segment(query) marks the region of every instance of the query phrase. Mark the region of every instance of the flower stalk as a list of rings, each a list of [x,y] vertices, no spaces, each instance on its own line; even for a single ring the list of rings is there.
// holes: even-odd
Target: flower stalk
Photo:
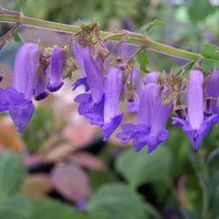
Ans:
[[[116,33],[112,33],[104,31],[100,31],[100,36],[106,40],[120,41],[122,40],[126,42],[144,47],[155,51],[159,53],[184,59],[192,61],[197,61],[203,58],[200,54],[195,53],[184,50],[170,46],[165,44],[159,43],[150,39],[144,35],[124,30],[120,32]],[[21,12],[13,11],[2,8],[0,8],[0,22],[5,23],[15,23],[21,25],[31,26],[31,27],[66,33],[76,33],[80,31],[81,27],[79,26],[53,22],[26,16]]]

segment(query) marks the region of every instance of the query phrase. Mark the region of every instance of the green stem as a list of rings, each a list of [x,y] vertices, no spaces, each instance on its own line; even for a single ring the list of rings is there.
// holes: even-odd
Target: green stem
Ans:
[[[193,61],[197,61],[203,58],[200,54],[194,53],[173,47],[154,41],[143,35],[127,31],[122,31],[118,33],[113,33],[102,31],[100,31],[100,36],[105,39],[118,41],[122,40],[126,42],[144,47],[154,50],[159,53],[171,56],[178,57],[189,60]],[[37,28],[60,32],[69,33],[75,33],[81,30],[80,26],[70,25],[59,23],[52,22],[40,19],[30,17],[26,16],[21,13],[14,11],[8,11],[10,10],[0,8],[0,22],[9,23],[17,23],[21,25],[25,25]]]

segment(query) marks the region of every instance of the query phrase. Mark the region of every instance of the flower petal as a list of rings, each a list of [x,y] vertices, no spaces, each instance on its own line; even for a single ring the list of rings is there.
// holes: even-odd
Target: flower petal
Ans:
[[[63,68],[65,60],[65,55],[63,49],[57,47],[53,49],[51,57],[51,61],[47,69],[47,73],[48,81],[47,89],[52,92],[54,92],[60,89],[64,83],[63,82]]]
[[[26,127],[31,119],[33,115],[35,109],[33,104],[32,101],[28,100],[25,99],[23,103],[17,106],[12,106],[14,107],[9,108],[9,113],[12,119],[17,127],[17,128],[19,132],[23,132]]]
[[[24,94],[27,99],[31,99],[33,92],[34,83],[35,75],[38,69],[39,65],[39,48],[37,44],[30,43],[26,43],[21,46],[16,56],[14,67],[13,82],[13,87],[18,91]]]
[[[202,124],[204,120],[204,102],[203,85],[203,81],[204,79],[202,71],[194,70],[192,71],[191,71],[189,80],[188,97],[188,120],[192,129],[199,129]]]
[[[121,126],[122,132],[118,133],[117,136],[121,141],[123,144],[127,144],[132,138],[135,128],[135,125],[134,124],[126,123],[128,124],[124,124]]]
[[[38,72],[38,75],[37,73],[34,89],[34,99],[38,101],[39,100],[45,99],[48,95],[49,95],[47,90],[45,78],[46,76],[42,74],[45,72]]]
[[[190,74],[189,86],[188,95],[188,114],[185,119],[179,118],[173,118],[173,124],[182,126],[183,129],[186,134],[189,138],[195,150],[197,150],[198,149],[201,142],[206,135],[214,124],[218,122],[218,115],[216,114],[211,115],[213,116],[208,116],[204,117],[204,105],[203,84],[203,76],[202,72],[195,70],[193,70]]]
[[[96,104],[100,102],[104,93],[104,80],[103,75],[97,64],[92,57],[91,54],[87,53],[89,54],[85,54],[83,58],[84,60],[84,67],[87,79],[87,82],[91,91],[93,102],[93,103],[97,103]]]
[[[104,123],[101,127],[101,128],[103,132],[104,137],[103,140],[106,141],[112,134],[119,125],[121,122],[123,117],[123,113],[121,113],[111,119],[111,121],[107,123]]]
[[[82,78],[86,77],[85,69],[84,65],[84,61],[83,57],[88,54],[90,53],[90,51],[89,47],[84,47],[84,48],[79,45],[79,43],[75,43],[73,44],[74,54],[76,62],[79,66],[80,71],[81,75]]]
[[[120,114],[119,108],[120,106],[120,98],[123,86],[123,71],[118,68],[111,68],[109,71],[106,81],[105,86],[105,94],[104,113],[104,123],[108,123],[115,117]]]
[[[34,106],[31,100],[25,98],[25,97],[23,93],[19,92],[14,88],[12,87],[8,87],[8,88],[0,90],[0,97],[2,93],[4,95],[4,99],[6,104],[5,105],[4,111],[8,110],[12,119],[17,127],[18,131],[21,132],[25,129],[32,117],[34,112]]]
[[[72,89],[73,90],[74,90],[78,88],[79,86],[83,85],[85,89],[85,91],[89,91],[90,90],[89,86],[87,82],[87,78],[85,77],[83,78],[78,79],[74,84],[73,82]]]
[[[92,99],[92,97],[90,93],[79,94],[75,99],[75,102],[80,103],[79,108],[78,110],[79,114],[84,116],[89,120],[91,124],[96,125],[102,125],[103,123],[103,112],[104,100],[104,96],[103,96],[101,101],[97,104],[93,104]]]
[[[145,77],[146,83],[157,83],[159,78],[159,75],[161,75],[157,72],[152,72],[148,73]]]

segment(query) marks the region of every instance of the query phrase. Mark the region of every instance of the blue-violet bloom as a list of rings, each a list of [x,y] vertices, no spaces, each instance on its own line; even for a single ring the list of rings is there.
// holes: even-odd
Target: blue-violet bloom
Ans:
[[[194,70],[190,72],[189,81],[188,93],[187,102],[188,106],[186,118],[178,118],[174,117],[173,120],[173,124],[181,126],[189,138],[195,150],[197,150],[202,140],[206,135],[212,126],[213,125],[217,122],[218,118],[219,117],[215,114],[214,114],[210,116],[206,116],[204,113],[204,86],[203,88],[204,77],[202,72],[198,70]]]
[[[82,85],[84,86],[86,91],[90,90],[91,91],[92,99],[93,104],[98,104],[102,99],[104,92],[104,79],[99,60],[95,60],[92,56],[91,51],[88,47],[83,48],[77,43],[76,42],[74,46],[75,52],[75,56],[76,60],[80,67],[82,77],[73,84],[73,89],[75,89],[79,86]]]
[[[150,73],[146,79],[147,83],[143,87],[140,98],[138,113],[137,112],[138,121],[136,125],[132,124],[124,124],[122,127],[122,132],[117,135],[118,139],[119,137],[123,143],[128,143],[128,141],[132,139],[135,147],[135,151],[140,151],[144,146],[148,145],[148,153],[152,152],[160,143],[167,139],[168,135],[168,131],[166,129],[166,124],[170,113],[172,108],[172,103],[164,104],[160,94],[161,91],[160,86],[157,82],[158,77],[158,73],[154,72]]]
[[[141,93],[144,87],[145,83],[156,83],[158,82],[159,74],[158,72],[152,72],[147,74],[143,79],[143,80],[144,81],[140,80],[140,70],[138,68],[134,68],[133,71],[133,85],[136,86],[137,89],[136,90],[137,92],[136,93],[134,102],[132,102],[128,103],[128,112],[136,112],[138,111],[139,103],[139,98],[140,100]]]
[[[63,82],[63,69],[65,60],[65,56],[63,48],[55,47],[52,52],[51,56],[51,60],[49,65],[47,69],[47,73],[48,81],[47,89],[52,92],[54,92],[60,89],[64,83]]]
[[[72,85],[73,90],[82,85],[85,87],[85,93],[79,95],[75,98],[75,102],[79,103],[79,114],[85,116],[89,120],[91,124],[99,125],[103,125],[103,117],[104,95],[104,80],[102,72],[99,66],[100,63],[93,59],[90,49],[88,47],[82,48],[79,44],[75,44],[74,48],[75,50],[75,56],[76,60],[79,65],[82,72],[82,77],[78,80]]]
[[[17,128],[19,132],[23,131],[31,119],[34,112],[34,106],[31,100],[34,90],[34,83],[35,75],[38,69],[39,65],[39,49],[38,45],[31,43],[25,43],[19,50],[16,56],[14,67],[13,78],[13,85],[10,87],[4,89],[0,89],[0,112],[8,111]]]
[[[93,105],[91,93],[84,93],[79,95],[73,100],[79,104],[78,113],[88,119],[92,125],[97,125],[101,126],[103,123],[103,117],[104,99],[104,95],[99,103]]]
[[[39,70],[36,75],[35,81],[34,92],[34,99],[38,101],[46,98],[49,94],[47,88],[46,79],[46,75],[44,71],[40,72]]]
[[[124,84],[123,81],[123,72],[120,68],[112,67],[111,69],[110,67],[105,84],[105,91],[104,112],[104,122],[101,128],[103,132],[105,141],[108,139],[121,122],[123,117],[123,113],[121,113],[119,109],[120,107],[120,99]]]

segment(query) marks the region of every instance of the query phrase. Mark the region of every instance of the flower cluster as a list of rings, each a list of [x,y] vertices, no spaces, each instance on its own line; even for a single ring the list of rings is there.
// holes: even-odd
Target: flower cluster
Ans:
[[[13,83],[11,86],[4,89],[0,89],[0,112],[8,111],[18,130],[22,132],[32,118],[34,111],[34,105],[32,99],[39,100],[46,98],[50,92],[56,91],[62,87],[63,83],[63,74],[68,58],[73,56],[75,61],[75,66],[80,69],[81,75],[79,79],[72,84],[72,91],[81,86],[84,86],[84,92],[78,95],[74,101],[79,104],[78,113],[89,120],[91,124],[99,126],[103,132],[103,137],[105,141],[113,134],[117,127],[119,131],[117,137],[125,144],[132,140],[136,151],[139,151],[146,146],[149,153],[155,150],[161,143],[167,139],[169,134],[166,127],[171,113],[176,113],[172,120],[173,125],[180,126],[188,137],[196,150],[199,148],[200,144],[212,126],[218,122],[219,108],[218,102],[219,92],[219,71],[215,70],[205,78],[203,73],[198,69],[191,70],[188,80],[180,75],[153,72],[143,75],[139,69],[129,64],[130,59],[130,55],[125,55],[112,59],[110,52],[106,46],[100,44],[98,49],[94,46],[90,44],[84,44],[78,41],[73,43],[72,47],[67,54],[64,48],[55,47],[48,53],[43,53],[37,44],[29,43],[25,43],[20,49],[17,54],[14,66]],[[136,123],[125,123],[123,120],[124,112],[121,111],[121,102],[126,103],[122,105],[128,112],[136,114]]]
[[[24,130],[31,119],[34,113],[35,108],[32,99],[33,96],[35,100],[40,100],[47,97],[49,91],[53,92],[58,90],[63,85],[63,81],[62,77],[63,69],[65,58],[64,50],[60,48],[56,47],[52,50],[50,62],[46,62],[46,57],[41,54],[39,46],[37,44],[29,43],[25,43],[18,52],[15,60],[13,76],[13,81],[12,85],[4,89],[0,89],[0,112],[8,111],[19,132],[25,131]]]

